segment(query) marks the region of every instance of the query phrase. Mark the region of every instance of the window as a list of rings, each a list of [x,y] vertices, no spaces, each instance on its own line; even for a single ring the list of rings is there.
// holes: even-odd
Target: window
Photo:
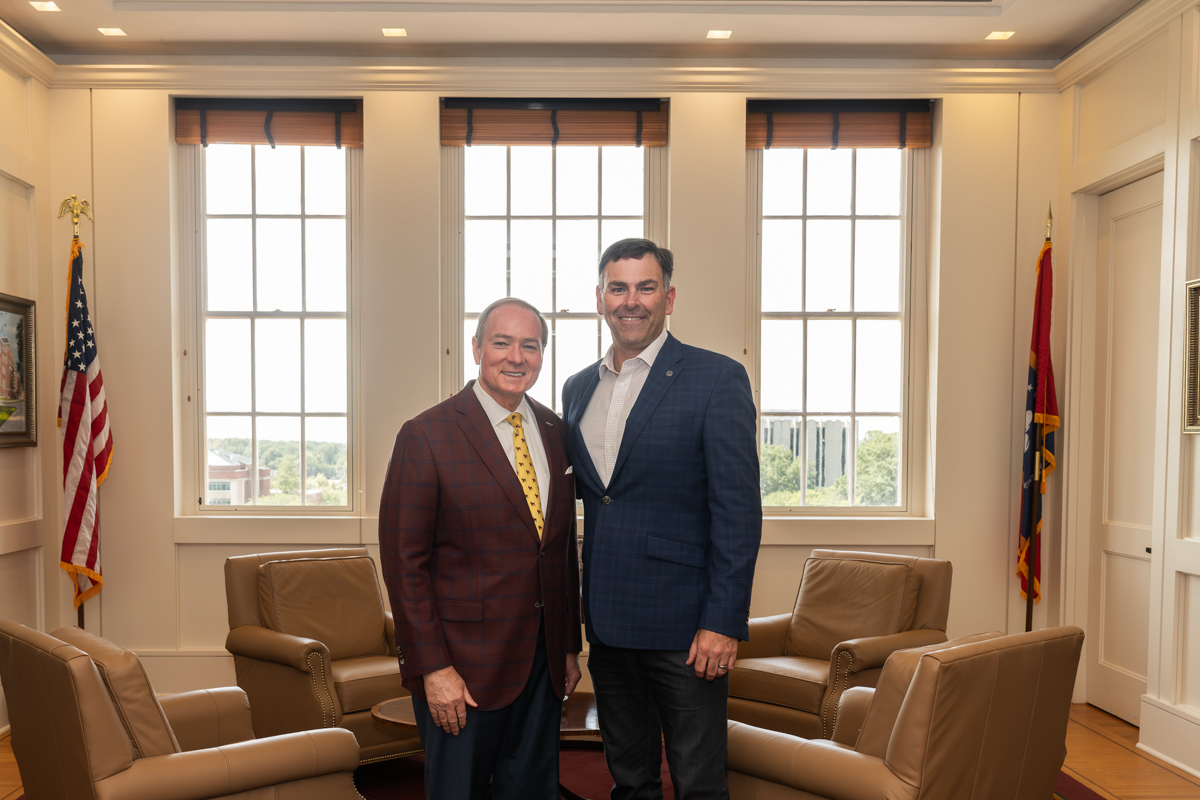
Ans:
[[[195,311],[197,426],[199,505],[246,508],[287,506],[347,510],[351,504],[351,338],[352,188],[361,150],[312,145],[212,144],[205,148],[181,145],[184,173],[195,181],[196,242]]]
[[[907,508],[906,450],[910,436],[909,360],[911,200],[912,150],[799,148],[751,150],[751,176],[759,187],[760,360],[758,364],[763,505],[769,507],[861,507],[899,511]]]
[[[597,259],[606,247],[617,239],[646,236],[654,228],[646,208],[647,187],[658,173],[663,148],[627,146],[478,146],[444,149],[447,159],[463,158],[462,207],[463,211],[461,341],[458,351],[462,372],[447,389],[454,392],[477,373],[470,344],[480,311],[494,300],[511,295],[527,300],[543,312],[552,331],[539,379],[530,394],[556,411],[561,410],[561,389],[568,377],[598,359],[610,344],[609,332],[596,312]]]

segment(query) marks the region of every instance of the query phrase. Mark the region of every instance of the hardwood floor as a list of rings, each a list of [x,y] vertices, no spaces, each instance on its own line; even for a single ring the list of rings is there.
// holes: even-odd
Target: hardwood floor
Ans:
[[[1136,748],[1137,728],[1091,706],[1078,704],[1072,706],[1067,733],[1068,754],[1063,770],[1108,800],[1200,800],[1200,778],[1158,760]],[[13,800],[21,794],[21,783],[8,734],[0,738],[0,800]]]

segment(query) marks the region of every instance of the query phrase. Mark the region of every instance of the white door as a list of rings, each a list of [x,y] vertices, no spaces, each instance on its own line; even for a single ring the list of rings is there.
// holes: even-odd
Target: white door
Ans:
[[[1096,285],[1096,321],[1090,569],[1087,644],[1087,701],[1135,725],[1139,723],[1141,696],[1146,689],[1148,643],[1151,525],[1159,295],[1161,263],[1163,176],[1158,173],[1100,197]]]

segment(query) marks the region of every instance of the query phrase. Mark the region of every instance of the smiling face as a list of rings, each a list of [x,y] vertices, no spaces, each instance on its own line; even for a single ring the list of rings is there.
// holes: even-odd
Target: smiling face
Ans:
[[[536,382],[542,363],[541,323],[535,313],[521,306],[513,304],[495,307],[489,314],[482,337],[472,337],[472,348],[475,361],[479,366],[479,381],[483,389],[501,405],[511,411],[516,411],[523,396]]]
[[[665,318],[672,313],[676,287],[665,287],[662,270],[654,254],[645,254],[640,259],[627,258],[607,263],[601,275],[601,285],[597,287],[597,311],[603,314],[612,334],[615,360],[618,369],[626,359],[636,356],[661,334],[665,326]]]

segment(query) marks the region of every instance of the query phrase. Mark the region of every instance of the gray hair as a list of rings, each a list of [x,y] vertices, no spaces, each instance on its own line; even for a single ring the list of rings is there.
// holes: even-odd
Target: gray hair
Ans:
[[[488,319],[492,311],[502,306],[515,305],[526,309],[534,313],[541,325],[541,342],[543,351],[548,343],[549,331],[547,322],[539,310],[529,302],[515,297],[506,297],[495,301],[488,305],[479,315],[474,336],[481,344]]]

